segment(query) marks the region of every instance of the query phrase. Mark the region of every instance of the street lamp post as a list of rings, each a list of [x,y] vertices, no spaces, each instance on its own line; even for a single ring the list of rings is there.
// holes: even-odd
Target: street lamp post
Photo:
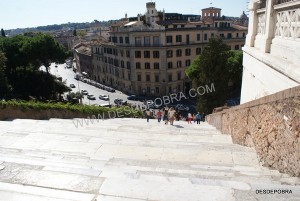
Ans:
[[[82,95],[80,91],[79,80],[78,78],[77,82],[78,80],[78,91],[80,95],[80,104],[82,104]]]

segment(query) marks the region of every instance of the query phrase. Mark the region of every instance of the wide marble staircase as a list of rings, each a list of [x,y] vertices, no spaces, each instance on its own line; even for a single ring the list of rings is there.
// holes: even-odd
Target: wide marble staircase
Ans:
[[[284,201],[300,201],[300,179],[283,174],[260,165],[255,149],[233,144],[230,135],[223,135],[213,127],[205,123],[188,125],[187,122],[178,121],[172,126],[152,120],[148,123],[143,119],[115,119],[94,121],[78,119],[70,120],[53,119],[47,120],[18,120],[0,122],[0,201],[7,201],[114,201],[255,201],[259,200]]]

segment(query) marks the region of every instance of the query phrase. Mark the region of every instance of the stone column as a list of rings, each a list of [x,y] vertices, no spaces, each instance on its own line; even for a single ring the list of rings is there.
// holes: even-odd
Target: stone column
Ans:
[[[274,4],[274,0],[267,0],[266,7],[266,23],[265,28],[264,43],[262,46],[262,51],[265,53],[270,53],[271,43],[274,36],[275,23],[275,19],[273,18],[277,17],[275,15]]]
[[[256,11],[258,6],[258,3],[256,1],[252,0],[249,4],[249,21],[248,32],[246,40],[246,45],[249,47],[254,47],[255,38],[257,34],[257,30],[258,18]]]

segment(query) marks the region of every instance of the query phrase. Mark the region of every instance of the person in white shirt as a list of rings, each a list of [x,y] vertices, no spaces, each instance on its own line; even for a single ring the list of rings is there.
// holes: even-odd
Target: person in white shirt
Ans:
[[[146,114],[147,121],[148,123],[151,116],[151,113],[149,109],[147,109],[146,112]]]
[[[175,116],[176,112],[173,107],[171,107],[168,113],[169,121],[170,119],[170,123],[172,126],[175,119]]]
[[[192,118],[192,114],[190,113],[189,112],[187,118],[188,120],[188,124],[193,124],[191,122]]]

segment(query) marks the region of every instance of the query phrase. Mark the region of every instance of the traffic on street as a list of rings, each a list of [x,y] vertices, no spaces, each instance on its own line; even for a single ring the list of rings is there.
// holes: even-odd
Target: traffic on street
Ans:
[[[82,102],[83,104],[90,105],[108,106],[111,105],[123,105],[128,103],[137,107],[145,108],[145,105],[151,109],[155,109],[155,110],[163,108],[166,104],[156,105],[153,100],[147,100],[147,96],[143,98],[136,95],[127,95],[122,92],[103,85],[87,78],[83,78],[79,76],[73,70],[70,64],[58,64],[52,63],[50,67],[50,73],[55,76],[60,80],[66,83],[67,87],[68,85],[74,93],[78,92],[83,95]],[[176,103],[168,104],[168,107],[173,107],[177,110],[184,112],[195,111],[195,107],[194,104],[189,104],[181,102]],[[63,95],[66,100],[67,93]]]

